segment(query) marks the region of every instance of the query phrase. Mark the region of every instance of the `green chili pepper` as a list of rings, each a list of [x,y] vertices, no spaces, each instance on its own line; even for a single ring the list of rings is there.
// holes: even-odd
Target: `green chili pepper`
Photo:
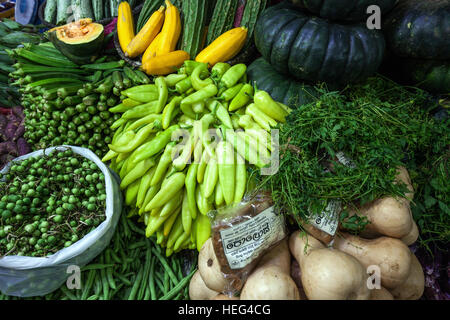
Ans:
[[[192,105],[192,109],[194,113],[199,114],[204,112],[205,110],[205,104],[202,100],[201,102],[196,103]]]
[[[138,120],[137,120],[132,123],[125,129],[124,130],[126,131],[130,130],[134,130],[142,126],[144,126],[148,124],[153,124],[155,130],[160,130],[161,128],[162,115],[158,114],[150,114]]]
[[[170,74],[165,77],[165,80],[168,87],[173,87],[179,82],[187,78],[187,75],[185,74]]]
[[[211,70],[211,76],[215,81],[219,82],[222,77],[229,68],[230,70],[231,65],[227,63],[223,62],[219,62],[214,65]]]
[[[202,189],[202,193],[203,197],[208,198],[213,194],[214,190],[219,178],[218,173],[218,165],[217,161],[214,156],[210,161],[209,161],[205,170],[204,184],[204,188]]]
[[[121,182],[120,186],[122,190],[135,181],[143,176],[149,169],[155,165],[155,160],[151,158],[146,158],[148,159],[143,160],[136,165],[130,172],[128,172]]]
[[[177,193],[181,190],[184,185],[185,178],[185,174],[181,172],[177,172],[167,179],[167,184],[161,187],[161,189],[153,198],[146,207],[145,210],[148,211],[162,206],[166,203]]]
[[[178,107],[182,99],[182,97],[178,96],[176,96],[167,104],[163,111],[162,120],[162,129],[166,129],[170,126],[170,122],[172,121],[175,108]]]
[[[116,144],[112,144],[108,145],[110,149],[118,153],[127,153],[132,151],[141,145],[150,135],[154,130],[154,124],[152,123],[147,125],[143,128],[138,131],[137,134],[132,130],[126,131],[118,140]]]
[[[182,199],[182,207],[181,212],[182,220],[182,224],[185,234],[190,235],[192,223],[192,216],[190,211],[187,193],[185,189]],[[174,249],[177,250],[177,245],[175,245]]]
[[[203,181],[196,190],[196,202],[201,215],[206,215],[212,208],[212,202],[210,202],[208,198],[203,197],[202,192],[203,194],[202,189],[203,189],[205,185],[204,181]]]
[[[150,187],[150,183],[155,173],[156,169],[156,167],[152,167],[145,173],[141,180],[141,181],[138,192],[136,203],[137,207],[141,207],[146,195],[148,190]]]
[[[235,192],[235,179],[236,175],[235,173],[236,169],[234,152],[234,148],[230,144],[225,141],[220,141],[218,144],[216,149],[218,162],[217,166],[218,172],[218,177],[224,197],[225,201],[227,205],[233,203],[234,196]]]
[[[141,85],[132,87],[121,92],[122,95],[128,96],[129,93],[134,93],[149,92],[158,93],[158,89],[156,85],[154,84],[147,84],[145,85]]]
[[[180,206],[172,215],[161,217],[160,216],[156,217],[150,221],[149,222],[147,225],[146,232],[146,237],[150,237],[151,236],[161,227],[163,223],[167,220],[173,215],[178,215],[178,214],[181,209]]]
[[[208,109],[219,119],[224,126],[230,129],[233,129],[233,125],[231,119],[231,118],[227,110],[227,108],[225,108],[223,104],[216,100],[213,100],[208,103],[207,104]]]
[[[122,102],[126,107],[130,107],[131,108],[137,106],[142,105],[142,103],[138,101],[134,100],[130,98],[127,98],[122,101]]]
[[[180,94],[182,94],[186,92],[187,91],[192,88],[192,83],[190,77],[189,77],[182,80],[175,84],[175,90]]]
[[[240,91],[244,85],[245,84],[236,84],[236,85],[230,88],[223,91],[224,92],[220,94],[219,99],[222,100],[226,101],[230,101],[237,96]]]
[[[181,153],[180,153],[178,157],[173,160],[173,166],[177,171],[181,171],[184,170],[190,159],[194,148],[194,140],[192,134],[192,132],[190,132],[185,145],[184,146]]]
[[[197,172],[196,178],[198,183],[202,183],[204,178],[204,174],[206,169],[207,163],[209,160],[209,154],[206,149],[203,152],[201,160],[198,167]]]
[[[194,70],[191,75],[191,82],[194,89],[198,91],[209,85],[213,84],[213,80],[211,78],[207,78],[203,80],[199,76],[203,73],[209,74],[207,64],[205,63],[200,63]]]
[[[256,150],[259,156],[264,159],[270,159],[270,153],[266,147],[267,143],[265,144],[260,144],[257,139],[255,139],[251,136],[242,131],[236,133],[238,137],[239,137],[244,140],[246,144],[248,144],[250,148]]]
[[[241,156],[251,164],[253,164],[260,168],[265,167],[270,161],[270,159],[264,159],[260,158],[256,150],[250,147],[248,143],[240,137],[231,130],[227,130],[225,136],[226,140],[230,143]],[[225,190],[223,190],[225,196]]]
[[[222,77],[220,81],[220,84],[225,87],[230,88],[236,84],[242,77],[246,72],[247,68],[245,64],[236,64],[228,69]]]
[[[251,116],[255,121],[256,123],[265,129],[265,130],[270,132],[271,128],[271,127],[275,127],[277,124],[277,122],[269,116],[262,111],[256,107],[254,103],[249,104],[246,109],[246,114]]]
[[[161,113],[163,110],[165,105],[166,105],[168,97],[168,89],[164,77],[160,76],[155,79],[155,83],[158,89],[158,92],[159,96],[155,114],[156,113]]]
[[[208,216],[202,214],[196,219],[197,223],[196,230],[196,236],[197,250],[200,251],[203,245],[209,238],[211,234],[211,225],[210,220]]]
[[[220,207],[223,203],[224,202],[224,198],[223,193],[219,182],[216,186],[215,193],[215,202],[216,208]]]
[[[184,62],[184,66],[186,74],[190,75],[194,72],[195,68],[205,63],[195,61],[193,60],[187,60]],[[209,72],[206,68],[206,74],[204,70],[203,69],[203,74],[201,74],[201,76],[206,77],[209,73]]]
[[[180,110],[181,110],[183,114],[190,118],[196,118],[196,115],[194,111],[193,110],[192,105],[186,104],[181,104],[180,106]]]
[[[186,191],[186,196],[188,203],[189,211],[192,218],[193,219],[195,219],[197,215],[197,207],[195,199],[195,192],[197,181],[197,172],[199,165],[198,163],[194,163],[189,166],[189,167],[187,172],[185,181]]]
[[[207,99],[216,95],[218,91],[217,87],[214,84],[210,84],[198,91],[197,91],[186,97],[181,101],[181,105],[191,105],[195,103],[203,101]]]
[[[172,161],[172,153],[174,149],[175,142],[171,142],[166,145],[163,154],[162,154],[157,166],[156,169],[155,173],[151,181],[150,186],[154,186],[158,184],[162,179]]]
[[[147,91],[143,92],[130,92],[127,94],[128,98],[129,98],[142,103],[145,103],[156,100],[160,97],[159,96],[158,92],[150,91]]]
[[[285,122],[285,119],[288,113],[278,104],[271,97],[267,92],[258,89],[254,96],[254,103],[257,108],[266,114],[270,117],[280,122]]]
[[[179,129],[179,125],[173,125],[162,132],[150,141],[142,145],[134,151],[130,157],[132,158],[132,164],[135,164],[156,154],[160,152],[170,141],[172,137],[172,133]]]
[[[247,185],[247,173],[245,161],[237,152],[235,161],[236,165],[236,170],[235,187],[234,200],[232,200],[236,203],[239,203],[242,199],[245,193]],[[223,193],[221,189],[220,191],[222,193]]]
[[[149,114],[155,114],[159,113],[158,110],[158,101],[153,101],[151,102],[137,106],[125,112],[122,116],[122,118],[127,119],[141,118],[148,115]]]
[[[241,108],[251,101],[254,91],[253,92],[253,87],[249,84],[244,84],[238,94],[234,97],[229,106],[228,110],[231,112]]]
[[[126,105],[122,103],[118,105],[117,105],[114,107],[108,109],[109,112],[114,113],[121,113],[125,112],[133,107],[126,106]]]

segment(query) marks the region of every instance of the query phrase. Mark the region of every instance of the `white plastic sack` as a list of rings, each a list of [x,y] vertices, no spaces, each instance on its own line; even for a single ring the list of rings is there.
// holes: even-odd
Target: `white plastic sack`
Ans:
[[[116,176],[95,154],[88,149],[70,146],[59,146],[37,151],[17,158],[13,161],[41,155],[44,153],[49,154],[53,149],[63,150],[69,147],[76,153],[94,162],[101,170],[105,177],[106,191],[106,219],[94,230],[72,245],[57,252],[51,256],[45,257],[7,256],[0,259],[0,290],[3,294],[22,297],[41,296],[49,293],[59,288],[73,272],[67,267],[74,265],[81,268],[91,261],[107,247],[113,235],[122,210],[122,196]],[[1,172],[7,172],[12,163],[9,163]]]

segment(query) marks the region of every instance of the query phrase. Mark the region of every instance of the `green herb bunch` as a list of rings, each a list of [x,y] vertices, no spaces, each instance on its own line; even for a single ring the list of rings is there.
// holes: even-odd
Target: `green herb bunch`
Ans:
[[[270,176],[259,176],[259,187],[270,190],[277,205],[288,214],[303,219],[321,214],[331,200],[341,201],[343,208],[343,217],[347,216],[347,207],[357,205],[361,205],[386,195],[403,197],[407,189],[403,183],[395,183],[396,167],[403,165],[409,159],[415,159],[416,154],[429,145],[435,130],[429,132],[436,122],[429,114],[425,107],[428,103],[430,97],[422,90],[408,90],[382,78],[371,78],[365,84],[349,87],[340,92],[331,92],[319,88],[320,94],[316,101],[295,110],[288,116],[287,123],[280,126],[280,162],[278,174]],[[361,230],[367,222],[361,219],[353,218],[346,226],[356,231]],[[353,165],[340,163],[335,155],[341,151]]]

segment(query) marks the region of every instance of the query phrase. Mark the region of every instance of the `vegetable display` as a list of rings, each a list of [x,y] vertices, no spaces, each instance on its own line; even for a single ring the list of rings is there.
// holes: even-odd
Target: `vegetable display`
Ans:
[[[210,224],[206,214],[215,207],[241,201],[247,187],[245,161],[250,162],[260,168],[270,162],[270,128],[280,122],[284,122],[287,114],[287,107],[277,103],[266,93],[260,90],[253,94],[253,87],[245,83],[246,65],[217,64],[209,71],[206,64],[188,60],[177,74],[155,78],[155,84],[136,86],[121,93],[129,98],[109,111],[124,113],[111,127],[117,129],[103,161],[112,161],[111,166],[122,178],[121,188],[125,190],[126,202],[146,225],[146,237],[157,234],[159,244],[165,247],[167,255],[187,247],[200,249],[210,234]],[[213,134],[222,139],[214,143],[211,139]]]
[[[55,151],[42,157],[34,157],[19,161],[14,161],[8,171],[0,177],[0,207],[2,212],[0,220],[2,227],[0,231],[0,256],[15,255],[38,257],[50,255],[62,249],[71,245],[98,226],[105,218],[105,213],[106,198],[104,176],[98,167],[93,162],[73,153],[71,149],[63,151]]]
[[[449,300],[448,280],[450,136],[448,116],[450,72],[448,44],[449,0],[364,0],[48,0],[40,7],[39,18],[49,29],[5,19],[0,20],[0,167],[8,169],[0,177],[0,267],[12,277],[1,284],[0,300],[16,300],[39,293],[21,290],[15,267],[24,275],[23,283],[37,289],[45,296],[24,298],[30,300]],[[7,263],[24,259],[66,264],[57,252],[84,242],[101,223],[110,226],[80,263],[81,272],[74,275],[82,287],[71,289],[63,268],[35,286],[20,266]],[[13,160],[34,150],[63,145],[90,148],[112,172],[66,148],[27,159]],[[110,194],[122,211],[110,210]],[[381,23],[382,28],[371,28],[370,20]]]

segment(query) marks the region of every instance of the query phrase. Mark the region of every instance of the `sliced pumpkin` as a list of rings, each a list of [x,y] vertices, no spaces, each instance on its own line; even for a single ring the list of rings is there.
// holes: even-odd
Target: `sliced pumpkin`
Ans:
[[[78,64],[87,64],[92,62],[96,59],[102,48],[104,39],[104,29],[103,25],[93,22],[91,18],[86,18],[58,27],[49,30],[48,35],[50,40],[61,52],[65,56],[72,61]]]

